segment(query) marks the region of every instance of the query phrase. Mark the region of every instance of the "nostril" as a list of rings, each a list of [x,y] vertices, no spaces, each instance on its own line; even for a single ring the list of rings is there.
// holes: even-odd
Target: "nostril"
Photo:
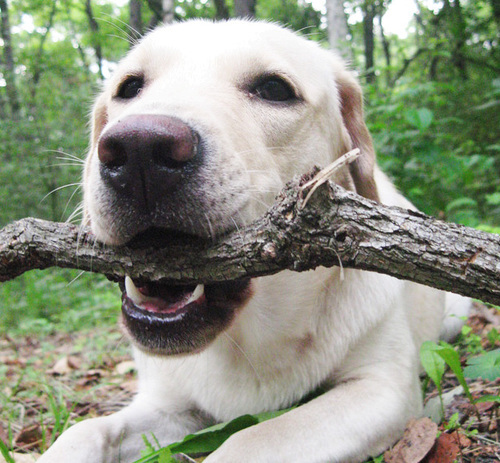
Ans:
[[[199,134],[185,125],[184,125],[176,128],[175,133],[166,136],[163,134],[153,143],[152,150],[152,155],[153,161],[156,165],[173,169],[177,169],[184,168],[187,163],[197,156],[200,141]]]
[[[184,167],[186,162],[176,151],[175,142],[168,140],[163,140],[155,143],[151,150],[153,163],[157,166],[161,167],[165,167],[171,169],[180,169]]]
[[[115,169],[126,164],[128,159],[123,141],[113,137],[103,136],[98,144],[98,157],[101,163],[110,169]]]

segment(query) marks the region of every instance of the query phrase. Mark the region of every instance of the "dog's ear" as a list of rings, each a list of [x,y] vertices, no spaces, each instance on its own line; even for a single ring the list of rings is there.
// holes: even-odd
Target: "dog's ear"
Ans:
[[[360,86],[352,74],[346,70],[342,70],[337,75],[337,82],[341,107],[341,113],[345,127],[349,136],[351,145],[348,149],[360,148],[361,155],[353,162],[349,166],[349,170],[355,186],[357,193],[369,199],[379,201],[379,197],[374,177],[375,155],[371,137],[364,120],[363,101],[362,91]]]

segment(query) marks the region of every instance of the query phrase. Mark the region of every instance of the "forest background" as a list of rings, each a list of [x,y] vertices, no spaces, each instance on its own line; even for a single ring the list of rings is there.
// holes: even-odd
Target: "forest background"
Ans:
[[[158,23],[195,17],[218,18],[248,16],[279,21],[327,47],[338,48],[358,75],[365,92],[367,122],[376,146],[379,162],[400,189],[424,212],[443,219],[500,234],[500,1],[491,0],[333,0],[319,1],[291,0],[0,0],[0,227],[19,218],[33,216],[55,221],[79,221],[81,167],[88,143],[88,113],[100,86],[135,40]],[[31,272],[0,286],[0,335],[8,339],[17,336],[43,337],[56,333],[70,333],[114,327],[119,314],[120,299],[117,290],[103,278],[74,271],[53,269],[42,272]],[[404,19],[387,20],[392,1],[414,13],[405,28]],[[0,377],[6,367],[0,364]]]

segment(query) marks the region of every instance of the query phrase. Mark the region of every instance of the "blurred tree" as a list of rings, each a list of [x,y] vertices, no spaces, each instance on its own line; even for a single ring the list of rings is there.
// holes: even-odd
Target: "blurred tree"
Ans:
[[[234,0],[234,17],[245,18],[251,18],[255,17],[256,5],[256,0]]]
[[[130,16],[130,22],[129,22],[131,33],[137,38],[143,35],[142,9],[142,4],[140,0],[130,0],[129,4]]]
[[[328,33],[328,38],[331,48],[339,51],[347,59],[352,59],[352,52],[349,45],[348,38],[348,29],[347,18],[344,7],[344,0],[326,0],[327,25]]]
[[[0,63],[3,69],[3,78],[5,82],[5,88],[9,109],[10,107],[10,117],[17,118],[20,108],[19,96],[16,87],[16,82],[14,69],[15,65],[12,45],[10,21],[7,0],[0,0],[0,10],[1,20],[0,27],[1,37],[3,44],[3,59]]]

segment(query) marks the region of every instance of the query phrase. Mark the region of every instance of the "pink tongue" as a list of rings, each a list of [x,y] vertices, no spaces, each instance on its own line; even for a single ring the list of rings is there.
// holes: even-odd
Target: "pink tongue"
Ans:
[[[189,298],[189,293],[183,299],[174,302],[168,301],[163,300],[158,298],[153,301],[144,302],[141,306],[144,310],[157,313],[173,313],[186,306],[186,302],[187,302]]]

